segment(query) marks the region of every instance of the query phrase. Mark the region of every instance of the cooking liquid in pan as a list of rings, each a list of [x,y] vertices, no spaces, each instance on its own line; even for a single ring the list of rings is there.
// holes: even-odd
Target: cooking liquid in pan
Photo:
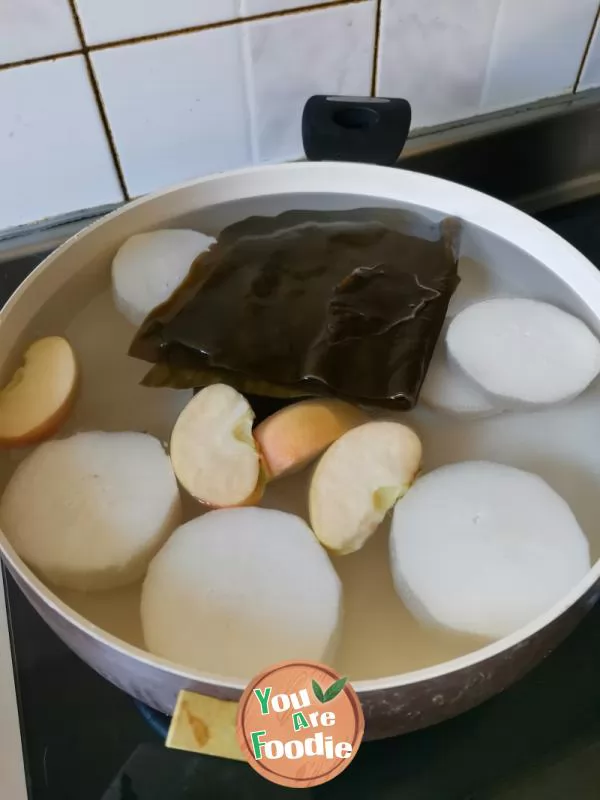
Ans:
[[[594,538],[600,489],[600,386],[598,380],[585,394],[567,406],[531,413],[512,413],[475,421],[463,421],[420,407],[398,417],[416,428],[424,443],[424,471],[452,462],[470,459],[499,461],[538,473],[567,500],[590,540],[593,561],[599,556],[600,542]],[[82,430],[144,430],[167,442],[177,416],[192,392],[140,387],[139,381],[147,371],[147,364],[129,358],[126,353],[135,331],[114,308],[107,274],[102,275],[88,304],[64,322],[64,312],[33,326],[35,336],[50,331],[66,335],[77,352],[82,368],[81,392],[74,411],[61,434],[66,435]],[[345,611],[342,638],[334,666],[354,680],[384,677],[429,666],[469,653],[487,643],[483,640],[424,627],[413,619],[394,592],[388,562],[387,526],[383,526],[364,549],[353,555],[333,558],[343,583]],[[86,594],[60,589],[54,591],[68,604],[94,624],[136,646],[143,647],[139,611],[140,584],[116,591]],[[504,282],[471,259],[463,258],[458,267],[463,281],[451,304],[449,314],[474,301],[500,295],[537,296],[536,287],[511,279]],[[309,470],[269,485],[262,505],[296,513],[306,518],[307,481],[310,474]],[[0,476],[2,487],[26,451],[8,451],[0,455]],[[197,516],[203,509],[189,497],[185,501],[186,518]]]

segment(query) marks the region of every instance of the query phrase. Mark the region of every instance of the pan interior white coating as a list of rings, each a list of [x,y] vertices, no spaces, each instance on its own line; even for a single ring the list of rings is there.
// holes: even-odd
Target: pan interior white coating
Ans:
[[[138,382],[146,367],[125,357],[133,331],[112,306],[109,281],[110,258],[125,234],[166,223],[158,218],[178,205],[164,201],[165,209],[143,212],[143,203],[135,205],[128,223],[113,227],[110,237],[90,236],[89,248],[98,254],[82,264],[76,250],[55,261],[53,278],[41,279],[22,291],[4,319],[5,341],[15,342],[9,353],[0,353],[4,374],[13,366],[23,342],[47,332],[65,333],[81,355],[88,380],[66,431],[97,428],[147,430],[164,440],[188,394],[139,388]],[[593,562],[600,554],[600,537],[596,524],[600,483],[600,384],[596,381],[585,394],[567,406],[532,412],[511,413],[483,419],[456,419],[423,407],[399,418],[415,427],[423,441],[425,470],[460,460],[494,460],[540,474],[571,506],[590,542]],[[387,530],[384,526],[362,552],[334,559],[344,587],[345,623],[335,666],[356,681],[383,679],[441,664],[473,652],[490,643],[480,639],[426,629],[413,620],[394,592],[388,564]],[[519,247],[472,224],[467,224],[459,271],[464,279],[452,302],[452,314],[474,301],[499,296],[531,297],[553,302],[583,319],[599,333],[600,288],[596,289],[596,314],[577,295],[589,294],[587,285],[572,291],[564,281]],[[212,236],[232,221],[254,213],[274,213],[291,208],[354,208],[366,205],[392,205],[392,200],[351,194],[335,196],[313,192],[216,203],[205,209],[193,212],[183,204],[167,218],[170,227],[191,226]],[[90,622],[122,641],[124,646],[143,647],[139,615],[139,585],[99,595],[60,590],[57,597]],[[306,516],[307,472],[271,484],[262,504]],[[4,484],[23,453],[9,452],[0,455],[0,481]],[[190,500],[185,507],[188,519],[198,514],[198,507]],[[449,201],[447,211],[460,213],[460,196],[455,204]],[[535,228],[531,239],[545,236]]]

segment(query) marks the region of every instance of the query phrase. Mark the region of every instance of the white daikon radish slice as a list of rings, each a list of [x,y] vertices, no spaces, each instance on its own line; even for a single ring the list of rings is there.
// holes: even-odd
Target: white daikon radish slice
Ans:
[[[348,431],[327,450],[317,465],[311,481],[309,496],[310,518],[315,535],[324,546],[339,554],[348,554],[359,550],[377,529],[387,513],[411,485],[420,467],[422,448],[419,438],[411,429],[399,423],[386,421],[373,421]]]
[[[446,339],[449,356],[492,400],[506,407],[528,407],[543,406],[570,400],[584,391],[600,372],[600,342],[579,319],[551,305],[533,300],[512,298],[490,300],[470,306],[455,317],[449,327]]]
[[[485,394],[477,385],[469,380],[460,369],[451,363],[448,358],[444,332],[437,345],[430,363],[426,377],[421,389],[420,398],[426,405],[449,414],[474,418],[490,416],[500,412]]]
[[[391,568],[397,592],[417,618],[460,632],[496,638],[510,634],[548,610],[579,583],[591,566],[588,542],[566,502],[538,476],[504,465],[487,462],[464,462],[440,468],[419,479],[395,508],[390,539]]]
[[[90,432],[42,444],[21,463],[11,478],[0,503],[0,527],[23,560],[53,584],[83,591],[114,588],[133,582],[144,576],[148,563],[181,520],[180,495],[169,459],[158,440],[146,434]]]
[[[199,501],[216,508],[251,504],[259,501],[262,494],[261,467],[260,457],[252,432],[254,413],[246,398],[234,389],[224,384],[214,384],[203,389],[189,402],[180,415],[173,429],[170,444],[170,454],[175,474],[186,491]]]
[[[141,616],[146,645],[151,652],[183,666],[220,675],[247,679],[269,665],[285,660],[302,659],[330,662],[336,645],[341,616],[341,583],[327,556],[304,521],[292,514],[259,508],[243,508],[213,511],[180,527],[151,563],[143,586]]]
[[[116,306],[132,324],[138,327],[152,310],[167,300],[186,277],[194,260],[214,243],[215,239],[193,230],[165,229],[131,236],[120,248],[114,258],[112,266],[113,294]]]

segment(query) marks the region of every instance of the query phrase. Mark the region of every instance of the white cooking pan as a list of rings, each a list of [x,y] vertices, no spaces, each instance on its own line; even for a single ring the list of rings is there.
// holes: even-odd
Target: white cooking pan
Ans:
[[[131,374],[127,373],[127,330],[100,296],[108,288],[111,259],[122,242],[133,234],[161,227],[190,227],[213,235],[232,222],[254,214],[275,214],[288,209],[348,209],[369,206],[411,208],[435,220],[454,214],[466,222],[459,269],[463,280],[452,307],[492,294],[513,293],[549,300],[581,317],[600,337],[600,277],[591,263],[566,242],[539,223],[507,205],[458,185],[404,170],[354,164],[321,162],[262,167],[198,180],[131,203],[75,236],[46,259],[14,294],[0,315],[0,377],[7,379],[29,341],[43,333],[67,331],[93,362],[91,368],[104,392],[85,396],[69,427],[143,428],[165,439],[178,401],[162,390],[134,388],[145,367],[131,360]],[[346,616],[338,667],[351,677],[364,707],[369,737],[383,737],[425,726],[465,710],[506,687],[538,662],[574,627],[599,594],[599,564],[555,606],[513,635],[491,644],[422,630],[410,617],[392,591],[384,530],[360,554],[335,560],[344,584]],[[546,478],[571,505],[589,539],[594,561],[600,550],[600,531],[595,522],[600,504],[600,392],[594,387],[567,408],[454,425],[437,421],[429,430],[416,411],[411,416],[424,438],[427,469],[449,461],[483,457],[528,468]],[[178,692],[185,687],[214,697],[238,698],[248,677],[206,674],[153,657],[143,648],[137,608],[140,587],[89,596],[54,590],[42,582],[21,560],[1,533],[0,549],[10,571],[35,608],[66,644],[94,669],[133,696],[166,713],[172,712]],[[290,481],[266,497],[267,504],[292,510],[303,487]],[[15,466],[12,455],[1,462],[4,481]],[[101,348],[118,348],[118,366]],[[147,409],[137,392],[155,393]],[[84,327],[93,317],[96,329],[86,336]]]

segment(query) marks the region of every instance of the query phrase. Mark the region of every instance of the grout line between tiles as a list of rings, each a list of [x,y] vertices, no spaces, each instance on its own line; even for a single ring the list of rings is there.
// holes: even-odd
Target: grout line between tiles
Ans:
[[[130,196],[128,190],[118,152],[102,97],[85,40],[83,28],[74,0],[68,0],[76,29],[83,48],[83,55],[91,88],[95,98],[97,107],[105,134],[119,184],[125,200],[129,200]]]
[[[12,62],[0,63],[0,71],[40,63],[48,62],[67,57],[116,48],[122,46],[159,40],[185,34],[226,27],[245,24],[245,23],[291,16],[299,14],[366,2],[380,2],[380,0],[327,0],[317,5],[305,6],[243,17],[239,17],[218,22],[175,29],[170,31],[160,32],[90,45],[87,44],[80,19],[75,4],[75,0],[68,0],[76,24],[78,35],[82,43],[82,49],[68,51],[30,58]]]
[[[83,50],[70,50],[64,52],[30,58],[12,62],[2,63],[0,65],[0,71],[19,67],[32,65],[40,63],[49,62],[81,54]]]
[[[377,5],[376,10],[373,59],[372,69],[371,92],[371,96],[375,97],[377,93],[377,87],[379,64],[379,53],[381,30],[382,12],[383,0],[376,0]]]
[[[171,31],[158,32],[153,34],[138,36],[111,42],[89,45],[89,51],[100,51],[126,45],[136,44],[170,38],[174,36],[234,26],[252,22],[292,16],[304,13],[320,11],[326,9],[366,2],[376,2],[376,0],[329,0],[315,6],[305,6],[239,18],[230,19],[212,23],[185,27]]]
[[[577,92],[578,88],[589,52],[600,20],[600,3],[599,3],[586,45],[583,54],[575,80],[573,86],[573,93]]]

